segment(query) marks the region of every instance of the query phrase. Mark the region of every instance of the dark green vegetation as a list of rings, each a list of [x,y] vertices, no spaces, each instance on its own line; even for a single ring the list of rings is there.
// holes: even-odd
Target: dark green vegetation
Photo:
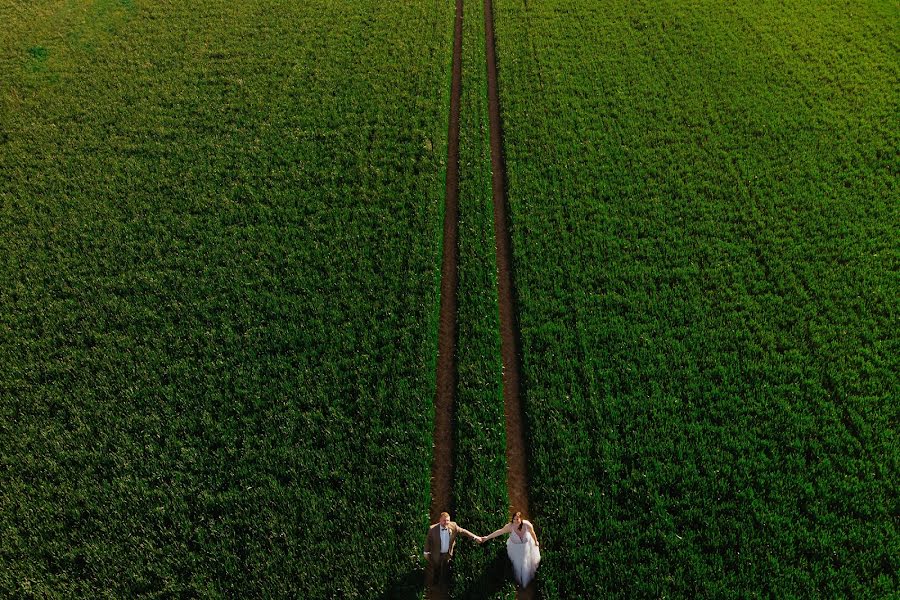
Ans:
[[[429,0],[389,4],[369,1],[257,2],[193,2],[44,1],[0,6],[0,478],[0,596],[123,597],[146,595],[372,597],[393,589],[421,589],[421,548],[428,506],[439,254],[452,14],[448,4]]]
[[[418,595],[431,455],[434,337],[453,6],[450,2],[375,3],[368,0],[159,3],[106,0],[43,1],[0,5],[0,534],[0,596],[125,597],[152,595],[346,597]],[[537,581],[545,597],[889,596],[900,588],[898,381],[898,192],[900,14],[894,3],[674,3],[494,0],[532,453],[530,492],[544,558]],[[461,160],[459,341],[454,518],[485,535],[507,519],[480,2],[466,2]],[[483,547],[461,540],[453,592],[456,597],[508,596],[502,539]]]
[[[898,99],[900,14],[893,2],[679,2],[495,0],[497,42],[524,364],[525,407],[531,432],[531,500],[545,555],[538,581],[545,597],[861,597],[897,594],[900,563],[898,402],[900,353],[897,334],[900,110]]]
[[[483,8],[480,2],[466,1],[464,5],[460,131],[459,270],[457,364],[458,381],[455,404],[454,451],[455,472],[453,494],[455,511],[452,515],[462,526],[478,535],[487,535],[506,523],[509,500],[506,487],[506,447],[495,257],[487,99]],[[512,583],[506,576],[507,564],[505,537],[480,545],[465,538],[458,543],[451,594],[455,598],[491,598],[508,597],[514,594]]]

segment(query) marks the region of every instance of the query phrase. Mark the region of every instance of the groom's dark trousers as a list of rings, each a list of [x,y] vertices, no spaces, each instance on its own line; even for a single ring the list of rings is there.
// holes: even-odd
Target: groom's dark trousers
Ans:
[[[451,564],[451,557],[450,553],[441,553],[438,567],[434,569],[434,584],[445,584],[449,583],[449,579]]]

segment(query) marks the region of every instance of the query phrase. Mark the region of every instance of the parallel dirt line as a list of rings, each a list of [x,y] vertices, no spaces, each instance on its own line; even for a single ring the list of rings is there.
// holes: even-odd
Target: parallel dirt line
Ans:
[[[498,292],[503,373],[503,392],[506,421],[507,455],[507,484],[511,508],[529,515],[524,422],[521,401],[520,361],[520,344],[514,297],[515,293],[512,269],[511,237],[509,233],[505,183],[505,162],[503,154],[502,129],[499,101],[492,1],[484,0],[485,35],[487,67],[494,218],[498,280]],[[528,588],[518,591],[518,598],[534,598],[536,587],[533,583]]]
[[[451,488],[453,476],[453,425],[454,399],[457,377],[455,360],[457,336],[458,245],[459,156],[459,126],[461,91],[462,23],[462,0],[456,0],[449,124],[448,129],[448,152],[446,178],[440,299],[440,311],[438,331],[438,349],[436,381],[433,463],[431,477],[431,497],[430,518],[432,523],[437,521],[442,511],[452,512]],[[447,589],[431,585],[433,575],[430,569],[426,569],[426,584],[429,598],[447,598]]]

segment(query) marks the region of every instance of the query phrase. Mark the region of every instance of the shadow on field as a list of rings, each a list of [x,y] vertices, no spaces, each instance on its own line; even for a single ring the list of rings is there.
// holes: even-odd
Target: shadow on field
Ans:
[[[512,566],[507,557],[505,546],[498,549],[493,559],[482,572],[469,583],[460,597],[466,599],[486,599],[494,596],[500,592],[513,578]]]
[[[392,600],[396,599],[405,600],[420,600],[424,592],[424,569],[418,567],[400,575],[392,582],[388,586],[385,592],[380,596],[380,600]]]

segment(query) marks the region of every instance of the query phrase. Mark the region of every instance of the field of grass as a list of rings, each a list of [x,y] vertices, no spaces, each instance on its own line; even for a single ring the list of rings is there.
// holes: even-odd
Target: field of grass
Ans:
[[[487,535],[504,524],[508,518],[506,443],[502,391],[499,322],[494,241],[483,7],[480,2],[464,2],[460,131],[459,268],[457,368],[458,377],[455,414],[453,518],[476,535]],[[515,590],[506,575],[507,563],[505,544],[497,540],[480,545],[465,538],[458,544],[451,595],[455,598],[512,598]]]
[[[371,598],[401,586],[421,586],[421,541],[427,526],[437,301],[452,18],[450,4],[426,0],[387,4],[367,0],[154,2],[98,0],[46,0],[0,5],[0,411],[0,597],[270,596]]]
[[[0,544],[0,597],[418,597],[422,588],[422,544],[427,522],[453,3],[424,0],[387,4],[367,0],[150,2],[145,0],[43,0],[0,5]],[[542,597],[863,597],[900,592],[900,339],[897,335],[899,289],[900,7],[885,1],[759,3],[494,0],[530,452],[531,506],[545,557],[537,581]],[[488,534],[508,519],[482,3],[465,3],[460,161],[459,304],[453,517],[475,533]],[[482,547],[461,539],[451,594],[459,599],[512,596],[502,538]]]
[[[495,0],[495,18],[524,367],[525,408],[531,432],[531,503],[545,558],[538,575],[543,597],[874,597],[900,591],[900,480],[898,311],[900,252],[898,188],[900,133],[900,10],[891,2],[666,2]]]

